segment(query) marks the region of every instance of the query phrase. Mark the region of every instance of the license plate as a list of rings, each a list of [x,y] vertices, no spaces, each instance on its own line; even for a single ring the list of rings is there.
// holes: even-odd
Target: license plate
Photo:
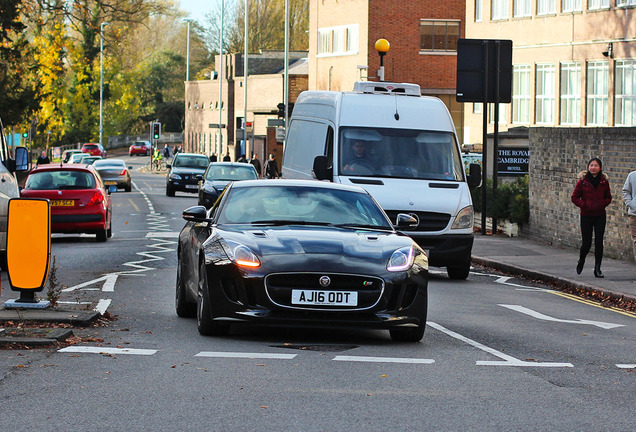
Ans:
[[[118,183],[115,181],[105,181],[104,184],[107,185],[115,185]]]
[[[185,187],[187,189],[197,189],[198,187],[198,185],[186,184]]]
[[[292,294],[291,303],[297,305],[312,305],[357,306],[357,292],[335,291],[305,290],[292,290]]]
[[[51,200],[51,205],[54,206],[74,206],[74,200]]]

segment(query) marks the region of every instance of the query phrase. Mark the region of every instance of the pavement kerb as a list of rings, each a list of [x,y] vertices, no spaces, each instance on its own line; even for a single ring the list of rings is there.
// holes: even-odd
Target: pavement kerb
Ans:
[[[519,266],[504,263],[486,258],[476,256],[472,256],[473,263],[487,267],[493,268],[509,274],[522,276],[551,284],[557,282],[568,288],[587,293],[600,295],[602,297],[608,297],[615,301],[636,302],[636,297],[628,294],[607,290],[607,289],[584,283],[559,276],[536,271]]]

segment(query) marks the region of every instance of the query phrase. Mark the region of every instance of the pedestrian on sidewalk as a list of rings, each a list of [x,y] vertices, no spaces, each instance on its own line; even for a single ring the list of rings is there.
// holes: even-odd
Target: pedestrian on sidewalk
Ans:
[[[277,163],[273,154],[269,154],[269,158],[265,165],[265,177],[269,179],[272,179],[280,177],[280,173],[278,169]]]
[[[636,171],[631,171],[628,175],[622,190],[623,198],[628,211],[629,223],[633,246],[634,255],[636,259]]]
[[[598,278],[604,278],[601,267],[603,252],[603,240],[606,224],[606,207],[612,202],[608,176],[602,172],[602,161],[595,157],[588,162],[587,170],[579,173],[577,183],[571,197],[571,201],[580,209],[580,221],[582,241],[579,260],[576,267],[577,275],[582,272],[586,257],[591,248],[592,236],[594,232],[595,256],[594,276]]]

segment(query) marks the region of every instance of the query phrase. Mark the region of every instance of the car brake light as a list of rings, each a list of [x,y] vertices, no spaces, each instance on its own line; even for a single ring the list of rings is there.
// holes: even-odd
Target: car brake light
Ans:
[[[123,169],[119,175],[123,176],[124,175],[126,174],[126,169]]]
[[[104,196],[99,192],[95,192],[88,202],[88,205],[92,205],[101,204],[104,200]]]

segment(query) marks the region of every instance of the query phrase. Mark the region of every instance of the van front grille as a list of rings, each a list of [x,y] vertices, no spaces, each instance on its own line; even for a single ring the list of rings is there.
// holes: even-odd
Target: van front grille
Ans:
[[[413,212],[393,210],[385,210],[385,211],[394,225],[395,225],[398,213],[403,213],[415,215],[419,218],[419,223],[416,230],[419,231],[428,231],[426,232],[442,231],[448,226],[451,216],[450,214],[431,212]]]

